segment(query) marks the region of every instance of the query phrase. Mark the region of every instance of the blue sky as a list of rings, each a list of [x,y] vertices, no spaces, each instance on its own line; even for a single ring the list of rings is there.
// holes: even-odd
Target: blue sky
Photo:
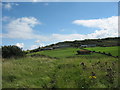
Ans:
[[[79,40],[97,38],[113,37],[117,36],[117,25],[118,7],[118,3],[116,2],[110,2],[112,3],[106,2],[78,2],[75,3],[71,2],[72,3],[66,2],[18,2],[16,3],[2,3],[2,20],[3,26],[2,31],[3,37],[3,45],[16,45],[25,49],[32,49],[41,46],[47,45],[61,41],[71,40]]]

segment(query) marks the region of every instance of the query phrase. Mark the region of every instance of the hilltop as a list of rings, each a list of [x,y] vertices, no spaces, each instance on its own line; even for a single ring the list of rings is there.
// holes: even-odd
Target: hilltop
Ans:
[[[82,45],[86,45],[91,44],[91,45],[95,44],[97,46],[119,46],[120,45],[119,41],[120,37],[113,37],[111,38],[96,39],[90,39],[80,40],[70,41],[58,42],[58,43],[47,46],[47,47],[51,47],[55,45],[59,45],[58,46],[62,45],[65,46],[63,45],[67,46],[71,46],[76,47],[76,46],[80,47]]]
[[[97,47],[95,46],[100,47],[107,47],[116,46],[120,46],[119,39],[120,41],[120,37],[110,37],[112,38],[108,38],[96,39],[89,39],[81,40],[69,41],[59,42],[55,44],[48,45],[44,47],[40,47],[36,49],[30,50],[30,52],[36,52],[44,50],[50,50],[59,48],[70,47],[75,47],[79,48],[84,47]]]

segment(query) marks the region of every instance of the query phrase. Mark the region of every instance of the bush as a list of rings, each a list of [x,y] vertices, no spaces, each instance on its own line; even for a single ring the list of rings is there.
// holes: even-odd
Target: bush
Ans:
[[[97,53],[102,53],[100,51]]]
[[[22,49],[18,47],[13,45],[14,46],[9,45],[11,46],[2,46],[2,57],[5,58],[17,57],[21,57],[25,56],[25,52],[23,51],[22,50]]]
[[[103,54],[106,54],[104,51]]]
[[[112,54],[110,53],[107,54],[110,56],[112,56]]]

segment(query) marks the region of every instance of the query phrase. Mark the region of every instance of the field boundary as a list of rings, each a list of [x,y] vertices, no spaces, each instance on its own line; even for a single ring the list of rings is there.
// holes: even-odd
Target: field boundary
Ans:
[[[87,49],[83,49],[83,50],[87,50],[93,53],[97,53],[109,56],[116,58],[119,58],[119,56],[113,56],[112,54],[100,52],[101,51],[96,52],[98,51],[92,51]]]

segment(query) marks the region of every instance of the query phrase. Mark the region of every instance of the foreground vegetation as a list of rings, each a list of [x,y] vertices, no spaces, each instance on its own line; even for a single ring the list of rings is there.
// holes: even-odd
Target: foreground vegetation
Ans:
[[[2,85],[3,83],[3,88],[112,88],[110,87],[115,88],[119,86],[118,83],[118,59],[97,53],[92,53],[89,55],[76,55],[76,50],[80,50],[77,48],[64,48],[62,49],[50,50],[33,53],[27,55],[27,57],[25,57],[17,59],[12,58],[10,59],[4,59],[3,62],[3,74],[2,79],[3,77]]]

